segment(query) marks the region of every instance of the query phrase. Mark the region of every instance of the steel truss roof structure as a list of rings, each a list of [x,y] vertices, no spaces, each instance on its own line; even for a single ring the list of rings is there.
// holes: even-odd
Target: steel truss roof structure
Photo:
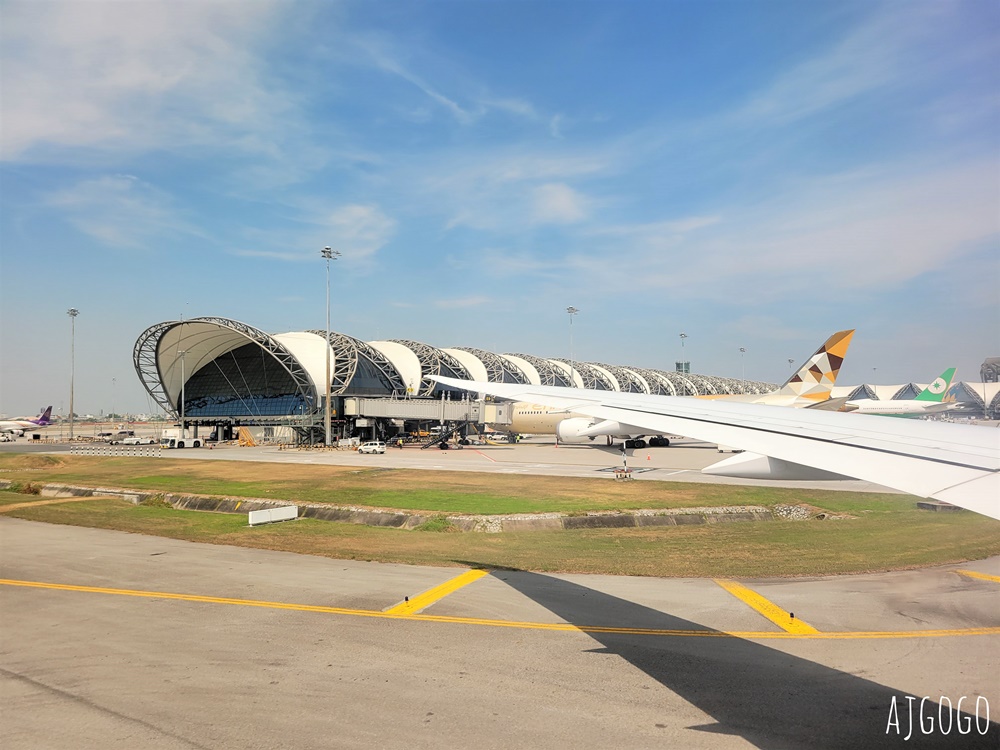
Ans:
[[[318,401],[316,388],[305,370],[288,350],[263,331],[236,320],[218,317],[199,317],[184,321],[169,321],[152,326],[140,335],[133,349],[133,363],[141,382],[154,401],[175,419],[180,417],[179,400],[182,389],[179,378],[166,376],[176,368],[176,361],[185,357],[189,350],[206,349],[206,354],[182,378],[189,379],[204,364],[247,343],[255,344],[277,361],[292,379],[300,395],[311,409],[315,409]],[[179,332],[173,350],[162,351],[161,346],[175,329]],[[205,325],[218,327],[224,332],[223,336],[213,335],[211,344],[204,330]],[[185,337],[184,326],[194,326],[202,330],[197,334]],[[173,380],[177,380],[177,386],[172,389]]]
[[[403,396],[406,392],[406,384],[386,356],[363,341],[342,333],[330,331],[328,343],[333,353],[331,375],[331,394],[339,396],[346,393],[357,371],[359,358],[362,357],[370,362],[386,379],[394,395]],[[326,330],[309,330],[308,332],[327,339]]]
[[[617,390],[615,383],[610,380],[607,375],[591,363],[576,361],[571,362],[564,359],[555,359],[554,361],[564,365],[567,369],[571,369],[580,376],[584,388],[596,390],[605,390],[612,391]]]
[[[510,353],[502,355],[505,357],[516,357],[524,360],[534,367],[538,373],[540,378],[540,385],[562,386],[565,387],[571,386],[569,376],[560,371],[551,361],[532,355],[517,353]]]
[[[471,379],[471,376],[465,367],[455,358],[442,350],[423,343],[410,340],[391,339],[392,343],[397,343],[406,347],[416,355],[420,363],[422,374],[421,386],[419,395],[428,396],[435,390],[436,383],[427,377],[440,375],[464,379]]]
[[[528,384],[528,377],[509,360],[502,357],[492,352],[471,347],[453,347],[459,351],[464,351],[476,357],[486,368],[489,382]]]
[[[333,396],[353,395],[385,387],[385,397],[402,398],[407,392],[406,384],[389,357],[370,344],[343,333],[314,330],[272,336],[245,323],[221,317],[201,317],[183,321],[168,321],[151,326],[139,336],[133,351],[134,366],[142,384],[155,402],[167,413],[178,418],[182,386],[203,367],[251,342],[260,348],[262,357],[271,357],[288,373],[304,406],[302,414],[287,415],[305,421],[313,419],[322,404],[325,370],[320,364],[328,346],[332,361],[331,386]],[[536,370],[542,385],[569,385],[571,370],[585,388],[671,395],[706,395],[732,393],[763,393],[775,387],[759,382],[642,368],[545,358],[526,354],[501,355],[474,347],[457,347],[451,351],[467,353],[483,364],[490,382],[529,383],[528,365]],[[433,396],[439,389],[432,377],[440,375],[472,379],[469,370],[453,353],[414,340],[389,340],[405,347],[416,356],[422,373],[418,396]]]

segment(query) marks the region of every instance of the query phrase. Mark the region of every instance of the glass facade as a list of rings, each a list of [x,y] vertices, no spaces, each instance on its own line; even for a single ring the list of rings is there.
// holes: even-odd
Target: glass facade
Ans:
[[[187,417],[259,417],[304,414],[308,409],[308,404],[299,392],[293,379],[277,360],[255,343],[249,343],[219,357],[193,374],[186,383],[184,412]]]

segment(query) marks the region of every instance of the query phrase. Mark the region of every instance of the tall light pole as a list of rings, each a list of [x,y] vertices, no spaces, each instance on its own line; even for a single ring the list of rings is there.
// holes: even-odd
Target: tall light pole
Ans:
[[[111,416],[117,417],[115,410],[116,392],[116,378],[112,376],[112,407],[111,412]]]
[[[341,257],[341,252],[326,245],[320,253],[326,262],[326,351],[325,408],[324,418],[325,432],[325,444],[328,448],[332,444],[331,433],[331,372],[330,349],[330,261]]]
[[[185,400],[186,376],[185,372],[186,350],[177,351],[181,359],[181,394],[179,414],[180,414],[180,431],[179,440],[184,440],[186,436],[185,429]]]
[[[684,358],[684,347],[685,339],[688,338],[688,334],[681,332],[679,335],[682,351],[681,358],[682,359],[675,361],[675,372],[685,374],[690,372],[690,362]]]
[[[743,347],[740,347],[741,359],[741,368],[744,393],[746,392],[745,369],[745,360],[744,356],[747,350]]]
[[[67,313],[71,320],[71,376],[70,389],[69,412],[69,438],[71,442],[74,437],[74,392],[75,370],[75,319],[79,313],[78,309],[74,308],[69,308]]]
[[[795,361],[794,359],[790,358],[787,360],[790,370],[793,365]]]
[[[575,363],[573,347],[573,317],[578,314],[579,310],[572,306],[570,306],[565,309],[569,316],[570,325],[569,330],[570,342],[571,386],[576,388],[575,375]]]

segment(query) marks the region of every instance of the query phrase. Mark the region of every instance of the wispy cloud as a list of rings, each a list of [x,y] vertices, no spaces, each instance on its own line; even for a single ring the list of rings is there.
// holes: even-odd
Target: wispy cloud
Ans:
[[[587,216],[586,199],[579,193],[563,183],[550,183],[534,188],[534,205],[533,216],[536,223],[545,223],[568,224],[579,222]]]
[[[899,287],[920,276],[949,266],[980,251],[984,242],[997,242],[1000,237],[995,169],[991,163],[976,162],[952,167],[925,167],[829,176],[811,180],[753,207],[728,206],[721,212],[732,219],[725,222],[691,219],[588,232],[588,247],[561,260],[566,272],[577,276],[572,283],[603,287],[610,292],[641,289],[658,289],[693,298],[761,298],[775,299],[786,293],[811,288],[818,298],[834,298],[845,291]],[[614,238],[616,264],[607,264],[604,235]]]
[[[758,121],[789,122],[830,108],[883,87],[899,78],[922,38],[932,29],[936,17],[948,11],[931,4],[909,6],[905,14],[890,11],[874,13],[868,20],[834,45],[780,74],[769,86],[755,94],[737,113],[737,118]]]
[[[253,246],[235,249],[232,253],[244,257],[255,257],[294,262],[315,262],[319,248],[329,246],[343,253],[336,262],[359,268],[368,268],[375,256],[392,238],[397,224],[396,220],[387,215],[377,205],[349,204],[327,211],[305,215],[298,218],[294,228],[284,231],[271,230],[263,231],[248,230],[248,244]],[[288,246],[303,250],[287,250]]]
[[[84,148],[123,152],[173,145],[222,145],[267,154],[280,132],[275,123],[290,112],[291,100],[276,86],[271,86],[252,49],[281,3],[264,0],[248,4],[143,2],[137,3],[84,3],[68,1],[5,4],[0,43],[0,63],[4,69],[3,126],[0,149],[3,160],[38,160],[46,158],[44,150]]]
[[[449,299],[442,299],[432,302],[433,306],[442,309],[460,309],[481,306],[490,302],[490,298],[483,296],[470,296],[466,297]]]
[[[201,234],[196,228],[179,218],[170,197],[163,192],[131,175],[109,175],[81,182],[48,195],[45,200],[46,204],[62,213],[68,222],[78,230],[104,244],[119,248],[148,249],[155,239],[171,233]]]

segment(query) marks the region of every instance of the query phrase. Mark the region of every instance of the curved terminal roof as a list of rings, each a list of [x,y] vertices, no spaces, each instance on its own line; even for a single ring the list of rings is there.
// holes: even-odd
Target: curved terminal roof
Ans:
[[[326,391],[327,361],[329,357],[331,395],[428,396],[439,390],[432,378],[437,375],[496,382],[568,385],[573,382],[577,387],[673,395],[755,392],[773,389],[774,385],[643,368],[546,358],[522,353],[499,354],[472,347],[441,348],[406,339],[382,340],[368,343],[342,333],[316,330],[269,334],[230,318],[205,317],[156,324],[141,334],[134,348],[134,363],[140,378],[157,403],[169,413],[179,416],[181,395],[185,391],[186,414],[209,415],[223,403],[229,415],[244,409],[248,416],[265,413],[259,406],[266,401],[272,410],[286,403],[295,404],[296,414],[320,410]],[[182,383],[197,384],[194,394],[182,388]]]

